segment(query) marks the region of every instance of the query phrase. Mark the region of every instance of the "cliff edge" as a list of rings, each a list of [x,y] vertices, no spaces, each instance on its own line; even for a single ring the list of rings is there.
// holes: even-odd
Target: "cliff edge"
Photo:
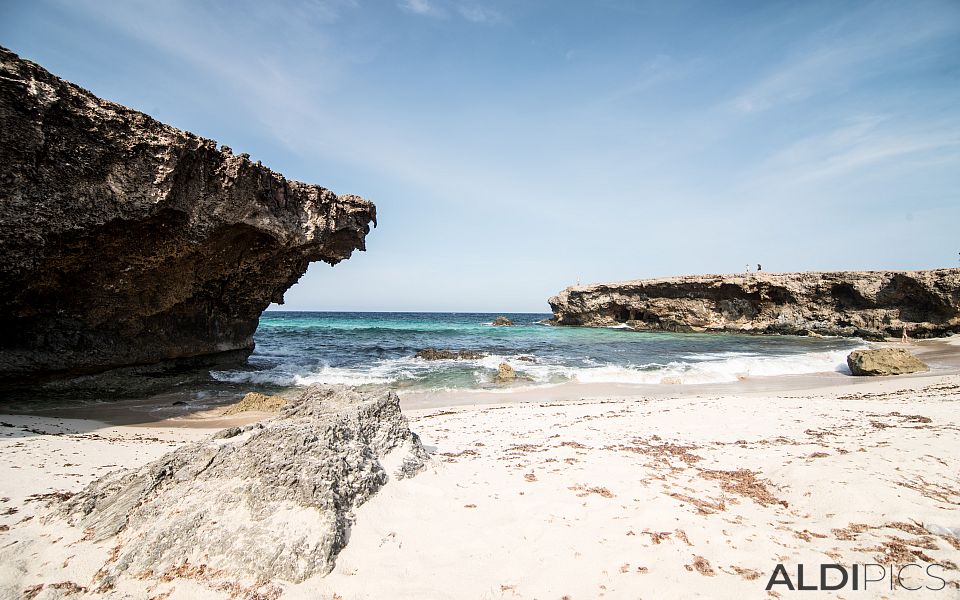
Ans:
[[[214,142],[163,124],[142,113],[99,98],[0,47],[0,331],[0,383],[13,383],[173,360],[176,364],[243,359],[251,352],[259,315],[272,302],[282,302],[284,292],[317,260],[334,265],[364,247],[364,238],[376,220],[375,205],[355,195],[339,196],[321,187],[290,180]]]
[[[623,324],[638,330],[661,330],[679,332],[709,332],[718,331],[764,334],[813,334],[863,337],[867,339],[880,339],[890,336],[899,337],[905,327],[911,337],[938,337],[960,332],[960,268],[922,271],[815,272],[801,273],[753,273],[738,275],[712,275],[688,276],[569,287],[548,301],[554,314],[553,323],[561,325],[604,326]]]

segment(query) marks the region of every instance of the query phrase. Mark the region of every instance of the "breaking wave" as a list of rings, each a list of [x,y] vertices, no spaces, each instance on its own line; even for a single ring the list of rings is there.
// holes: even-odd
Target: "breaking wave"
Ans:
[[[624,364],[610,364],[588,358],[581,359],[575,364],[563,364],[529,355],[511,354],[492,354],[478,360],[449,360],[429,361],[413,358],[377,360],[367,367],[336,367],[325,364],[310,366],[284,363],[262,370],[215,371],[210,374],[219,381],[243,384],[282,386],[305,386],[318,383],[356,385],[389,384],[427,388],[468,387],[485,387],[493,385],[498,366],[506,361],[528,385],[556,384],[565,382],[643,384],[691,384],[722,383],[761,377],[834,372],[849,373],[845,360],[849,349],[831,351],[802,353],[784,356],[764,356],[753,353],[722,352],[709,354],[684,356],[666,363]]]

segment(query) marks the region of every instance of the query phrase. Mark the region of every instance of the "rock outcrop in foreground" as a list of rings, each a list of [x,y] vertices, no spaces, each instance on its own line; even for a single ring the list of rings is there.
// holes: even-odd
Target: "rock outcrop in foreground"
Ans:
[[[146,115],[99,98],[0,47],[0,331],[0,383],[31,381],[52,375],[95,372],[118,366],[210,357],[244,358],[251,352],[259,315],[272,302],[282,302],[284,293],[315,260],[335,264],[364,248],[364,239],[376,217],[374,205],[358,196],[339,196],[319,186],[292,181],[214,142],[163,124]]]
[[[708,332],[719,331],[765,334],[813,334],[863,337],[867,339],[880,339],[890,336],[900,337],[904,326],[911,337],[935,337],[960,332],[960,268],[923,271],[818,272],[802,273],[687,276],[569,287],[549,300],[554,316],[552,322],[561,325],[606,326],[625,324],[637,330],[661,330],[679,332]]]
[[[112,580],[123,572],[139,578],[190,575],[213,578],[263,582],[279,579],[296,583],[331,570],[338,552],[346,545],[353,508],[365,502],[392,477],[409,477],[421,469],[427,457],[418,437],[410,431],[395,392],[361,392],[337,386],[313,386],[278,416],[270,420],[224,431],[205,441],[188,444],[135,471],[112,473],[93,483],[59,507],[58,512],[95,541],[107,541],[116,549],[99,574],[99,583],[109,588]]]
[[[929,367],[915,356],[903,348],[857,349],[849,354],[846,360],[852,374],[858,376],[880,376],[897,375],[928,371]]]
[[[230,406],[225,409],[222,414],[226,416],[238,414],[249,411],[270,412],[279,412],[289,402],[286,398],[275,395],[269,395],[258,392],[249,392],[237,403]]]

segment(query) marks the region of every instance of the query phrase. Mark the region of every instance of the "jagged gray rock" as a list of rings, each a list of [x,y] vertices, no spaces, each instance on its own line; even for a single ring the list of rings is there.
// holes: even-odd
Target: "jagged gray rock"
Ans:
[[[338,196],[324,188],[290,180],[210,140],[167,126],[142,113],[99,98],[0,47],[0,331],[0,383],[33,382],[55,376],[98,372],[114,367],[176,361],[185,365],[211,363],[217,359],[242,360],[251,352],[259,315],[272,302],[282,302],[284,292],[317,260],[333,265],[364,248],[364,240],[376,218],[375,205],[355,195]]]
[[[277,579],[299,582],[316,574],[328,574],[339,551],[345,546],[353,509],[374,495],[393,476],[405,478],[420,470],[428,458],[417,436],[410,431],[394,392],[363,392],[339,386],[314,386],[271,420],[221,431],[210,439],[188,444],[133,472],[114,472],[93,483],[61,505],[54,514],[86,530],[94,540],[110,540],[116,547],[115,558],[102,567],[107,581],[125,571],[159,577],[166,572],[202,571],[250,580],[267,581]]]
[[[928,371],[929,367],[915,356],[903,348],[857,349],[849,354],[846,360],[852,374],[859,376],[877,376],[896,375]]]
[[[900,337],[904,327],[912,338],[935,337],[960,332],[960,268],[924,271],[815,272],[805,273],[754,273],[743,275],[710,275],[677,277],[569,287],[549,300],[554,316],[552,323],[562,325],[602,326],[625,324],[639,330],[662,330],[680,332],[706,332],[719,331],[767,334],[809,334],[853,336],[879,340],[889,336]]]

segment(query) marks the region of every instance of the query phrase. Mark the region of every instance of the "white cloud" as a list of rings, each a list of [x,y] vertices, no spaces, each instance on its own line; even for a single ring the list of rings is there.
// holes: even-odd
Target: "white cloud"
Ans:
[[[398,5],[404,10],[419,15],[439,18],[446,16],[446,12],[441,8],[433,3],[429,0],[402,0]]]
[[[676,81],[684,78],[699,65],[701,59],[695,59],[679,62],[667,54],[658,54],[644,63],[636,70],[633,80],[623,87],[614,91],[600,101],[605,102],[613,102],[627,98],[669,82]]]
[[[476,5],[460,5],[458,10],[462,17],[474,23],[496,23],[503,21],[503,15],[494,9]]]
[[[397,5],[404,11],[421,16],[444,19],[451,14],[458,16],[470,22],[480,24],[492,24],[504,21],[504,17],[502,13],[493,8],[477,4],[455,4],[449,0],[400,0]]]
[[[774,71],[762,77],[733,98],[729,106],[738,113],[756,113],[781,105],[805,100],[827,89],[842,89],[883,71],[891,63],[888,59],[934,39],[957,34],[959,29],[955,19],[934,18],[919,11],[873,17],[869,11],[860,11],[822,29],[794,48],[787,59],[781,62]]]
[[[921,127],[900,125],[894,118],[873,115],[853,119],[832,130],[806,137],[788,145],[773,155],[760,166],[759,175],[753,182],[753,186],[783,189],[830,180],[841,180],[852,176],[863,169],[907,160],[940,162],[945,154],[956,152],[960,147],[960,128],[949,123],[932,123]]]

